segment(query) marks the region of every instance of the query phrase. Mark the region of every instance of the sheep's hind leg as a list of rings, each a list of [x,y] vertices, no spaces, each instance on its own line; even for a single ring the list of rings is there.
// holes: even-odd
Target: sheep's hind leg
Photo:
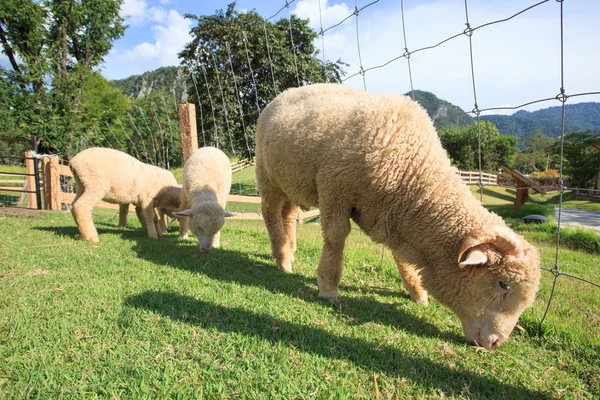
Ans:
[[[139,221],[143,228],[146,229],[146,223],[143,210],[141,206],[137,205],[135,208],[135,211]]]
[[[420,275],[418,273],[414,265],[409,263],[405,263],[395,257],[396,266],[404,286],[413,301],[426,306],[429,304],[427,291],[423,288]]]
[[[267,195],[263,192],[261,200],[261,207],[266,227],[269,234],[272,250],[272,254],[275,259],[278,266],[285,272],[292,272],[292,257],[293,253],[284,228],[284,222],[282,216],[284,203],[285,199],[282,194],[271,194]]]
[[[95,228],[92,216],[93,207],[104,197],[103,194],[88,190],[83,189],[76,197],[73,202],[71,210],[82,239],[92,242],[98,242],[99,240],[96,228]],[[78,188],[84,188],[83,187],[78,181]]]
[[[297,246],[296,238],[296,234],[298,211],[298,206],[287,199],[284,203],[282,211],[282,217],[284,230],[291,253],[291,262],[295,261],[294,260],[294,254],[296,250]]]
[[[158,237],[155,224],[155,216],[156,216],[153,203],[151,202],[147,204],[140,204],[143,217],[143,219],[145,222],[147,232],[149,238],[153,238],[155,239]]]
[[[129,208],[129,204],[120,204],[119,207],[119,227],[123,228],[127,226],[127,219]]]
[[[319,290],[319,297],[325,298],[331,301],[336,301],[338,297],[338,286],[340,282],[342,273],[344,250],[345,241],[351,230],[350,217],[350,210],[344,210],[338,205],[332,205],[326,206],[320,201],[321,209],[321,224],[323,232],[324,243],[317,271],[317,279]]]

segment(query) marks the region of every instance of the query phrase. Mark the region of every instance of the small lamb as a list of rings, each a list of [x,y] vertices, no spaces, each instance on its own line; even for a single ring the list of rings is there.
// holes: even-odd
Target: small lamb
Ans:
[[[78,191],[72,205],[72,212],[82,238],[88,241],[95,242],[99,241],[97,232],[92,219],[92,211],[95,205],[101,201],[120,205],[120,224],[123,223],[123,209],[128,210],[129,204],[135,204],[139,220],[146,229],[150,238],[157,238],[163,231],[155,211],[154,198],[166,187],[178,185],[172,173],[164,169],[143,163],[123,152],[106,148],[89,148],[77,154],[69,163],[76,182]]]
[[[321,297],[336,301],[342,273],[344,245],[353,221],[375,241],[385,244],[392,250],[400,275],[412,299],[427,305],[427,291],[459,316],[466,338],[486,348],[496,347],[508,338],[522,312],[534,302],[540,279],[540,259],[536,249],[507,227],[500,217],[486,210],[475,198],[453,170],[430,118],[419,104],[404,96],[373,94],[336,84],[317,84],[285,91],[267,106],[259,117],[256,135],[256,176],[262,202],[262,212],[271,241],[273,254],[280,269],[291,272],[296,243],[295,230],[297,209],[319,206],[324,243],[317,271],[317,279]]]
[[[181,207],[183,211],[172,213],[180,218],[180,239],[187,239],[188,226],[198,238],[198,247],[201,252],[207,252],[220,246],[220,230],[224,224],[225,217],[234,215],[225,211],[226,204],[232,181],[231,165],[227,156],[219,149],[212,147],[204,147],[195,151],[185,163],[183,174],[183,185],[181,193]]]
[[[168,227],[167,217],[173,217],[172,213],[180,210],[181,194],[181,185],[175,186],[166,186],[160,190],[153,200],[155,211],[154,222],[158,236],[160,236],[166,232]],[[121,204],[119,210],[119,227],[127,227],[127,218],[129,210],[129,204]],[[144,229],[146,229],[145,221],[143,217],[141,206],[136,206],[135,209],[137,217]]]

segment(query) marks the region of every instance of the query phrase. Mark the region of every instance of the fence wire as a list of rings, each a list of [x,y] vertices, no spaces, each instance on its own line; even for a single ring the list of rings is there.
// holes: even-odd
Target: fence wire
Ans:
[[[545,98],[536,99],[514,106],[501,106],[480,107],[477,98],[477,80],[478,72],[474,60],[475,49],[471,37],[479,31],[491,26],[509,22],[550,1],[546,0],[534,3],[505,18],[491,21],[472,27],[469,18],[469,0],[464,1],[465,27],[460,29],[456,34],[442,39],[433,44],[410,50],[407,39],[410,33],[406,30],[404,7],[404,0],[400,2],[403,43],[403,53],[393,57],[381,64],[365,67],[360,42],[359,21],[363,10],[376,6],[379,0],[370,2],[360,8],[356,0],[353,12],[328,27],[323,27],[323,13],[320,0],[318,4],[319,10],[319,31],[317,37],[321,44],[320,50],[323,70],[326,78],[325,36],[354,17],[356,38],[356,47],[359,63],[357,71],[348,74],[341,82],[344,82],[361,75],[364,89],[367,90],[367,76],[370,71],[387,67],[402,59],[406,59],[408,80],[410,84],[410,92],[414,100],[413,68],[411,64],[411,55],[426,51],[432,51],[448,42],[465,36],[468,41],[471,89],[473,96],[473,110],[439,117],[438,120],[454,118],[463,115],[472,115],[477,126],[479,177],[477,184],[479,191],[479,197],[482,202],[486,183],[483,179],[482,158],[483,153],[480,115],[485,112],[518,110],[530,105],[553,101],[560,101],[562,109],[560,138],[561,144],[560,169],[558,183],[552,187],[545,185],[533,186],[526,188],[516,188],[500,184],[498,186],[510,188],[517,191],[533,189],[544,190],[554,189],[559,191],[559,199],[554,264],[551,268],[542,267],[542,270],[553,275],[552,286],[544,314],[539,323],[540,328],[545,320],[552,303],[558,278],[563,277],[584,282],[594,287],[600,287],[597,283],[563,272],[560,267],[560,238],[563,204],[563,195],[566,190],[577,189],[565,187],[563,174],[565,121],[565,105],[570,97],[598,95],[600,91],[590,91],[583,93],[568,94],[564,85],[564,23],[563,17],[564,1],[558,0],[560,10],[560,72],[559,93]],[[295,0],[287,1],[272,15],[264,20],[264,44],[270,65],[262,66],[269,69],[273,98],[281,91],[277,83],[277,72],[293,68],[298,86],[305,84],[300,78],[293,27],[292,6]],[[272,48],[266,24],[278,17],[286,8],[288,12],[288,29],[293,55],[292,65],[278,65],[274,63]],[[247,44],[250,39],[244,31],[243,38],[243,49],[236,49],[240,54],[244,54],[250,73],[255,99],[256,112],[260,112],[261,108],[258,101],[259,96],[254,72],[251,66],[251,56]],[[230,80],[236,93],[240,93],[236,80],[242,81],[243,71],[234,72],[231,53],[231,43],[226,43],[222,47],[227,49],[232,76]],[[238,103],[240,119],[251,116],[245,113],[240,103]],[[198,96],[199,107],[202,108],[201,97]],[[239,193],[242,194],[241,183],[238,182]],[[382,261],[385,253],[382,248]],[[251,149],[246,141],[249,153]]]

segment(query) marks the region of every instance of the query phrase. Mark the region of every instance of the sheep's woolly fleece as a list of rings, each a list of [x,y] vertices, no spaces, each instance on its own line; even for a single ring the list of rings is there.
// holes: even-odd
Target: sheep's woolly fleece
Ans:
[[[156,221],[153,198],[165,187],[178,185],[172,173],[164,169],[141,162],[125,153],[113,149],[103,148],[89,148],[77,154],[70,162],[70,167],[73,173],[77,184],[78,192],[72,207],[73,214],[82,238],[91,241],[98,241],[98,236],[92,220],[92,210],[95,205],[102,200],[110,203],[123,205],[132,204],[140,208],[140,214],[145,221]],[[160,233],[154,223],[145,223],[149,238],[156,238]]]
[[[219,149],[212,147],[204,147],[195,151],[185,163],[183,174],[183,184],[181,198],[181,207],[184,211],[177,213],[181,216],[189,216],[181,220],[182,228],[182,238],[187,238],[188,225],[198,238],[198,244],[200,251],[205,252],[220,245],[220,230],[224,224],[226,202],[231,186],[231,164],[227,156]]]
[[[350,231],[350,217],[374,240],[385,244],[393,251],[405,284],[413,299],[423,303],[423,285],[434,297],[457,313],[469,339],[482,342],[485,347],[493,347],[507,338],[521,312],[533,302],[539,283],[539,256],[535,249],[508,228],[500,217],[486,210],[461,181],[441,144],[431,120],[421,106],[405,96],[374,94],[334,84],[319,84],[285,91],[264,109],[258,121],[256,145],[257,181],[262,199],[263,211],[278,266],[290,271],[296,237],[290,239],[289,218],[281,217],[282,207],[288,203],[306,208],[319,206],[325,244],[317,272],[321,296],[335,300],[340,279],[344,240]],[[499,289],[510,281],[510,294]]]

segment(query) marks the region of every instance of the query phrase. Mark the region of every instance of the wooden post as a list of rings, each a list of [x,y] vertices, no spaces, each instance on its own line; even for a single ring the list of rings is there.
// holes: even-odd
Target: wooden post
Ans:
[[[515,210],[519,209],[521,205],[525,203],[528,197],[528,191],[529,191],[528,187],[525,183],[520,180],[517,180],[516,193],[515,205],[514,206]]]
[[[35,173],[34,164],[35,160],[33,160],[33,151],[30,150],[25,152],[25,158],[26,174],[28,174],[26,177],[26,182],[27,190],[31,191],[35,191],[36,186],[35,185],[35,179],[34,175]],[[28,197],[27,207],[35,209],[37,208],[36,193],[28,193],[27,199]]]
[[[62,207],[59,201],[60,189],[60,178],[59,161],[58,157],[44,157],[44,190],[46,205],[46,209],[57,211]]]
[[[192,154],[192,153],[198,149],[196,118],[195,105],[190,103],[179,104],[179,116],[182,138],[182,151],[184,164]]]

